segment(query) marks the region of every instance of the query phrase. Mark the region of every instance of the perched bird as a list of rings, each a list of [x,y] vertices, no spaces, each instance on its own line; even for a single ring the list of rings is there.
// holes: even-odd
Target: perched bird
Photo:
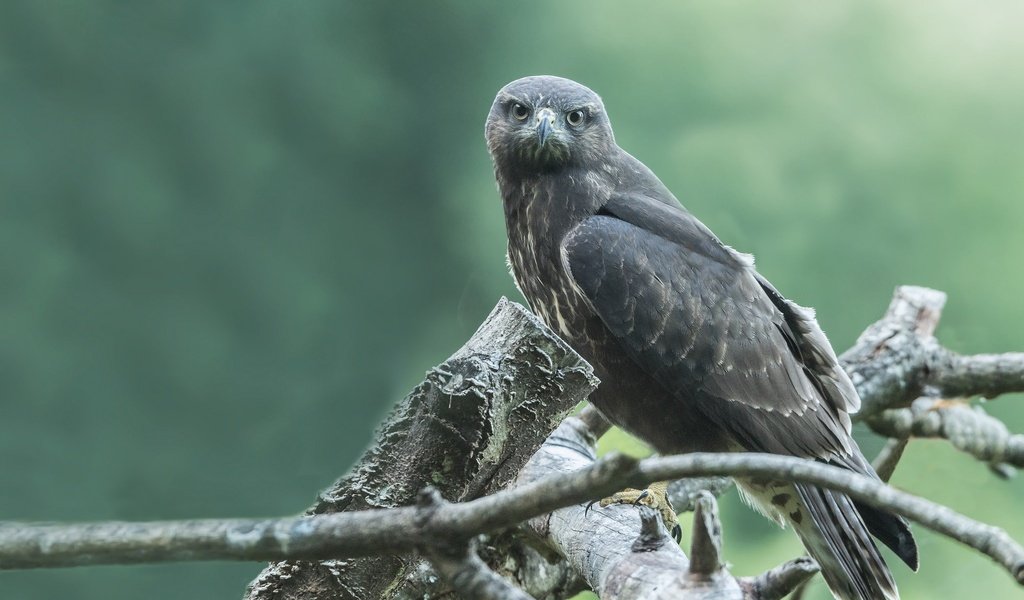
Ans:
[[[681,205],[651,170],[617,145],[603,103],[597,94],[579,83],[550,75],[514,80],[499,91],[487,118],[485,134],[503,204],[508,238],[508,262],[515,281],[534,311],[593,365],[602,383],[589,400],[607,419],[666,454],[699,451],[754,451],[801,457],[877,477],[852,438],[849,414],[859,409],[859,396],[810,310],[788,300],[755,270],[752,257],[728,247]],[[898,599],[893,577],[870,536],[876,537],[916,571],[917,548],[905,519],[813,485],[763,479],[737,481],[751,505],[783,525],[789,522],[820,567],[832,594],[844,600]]]

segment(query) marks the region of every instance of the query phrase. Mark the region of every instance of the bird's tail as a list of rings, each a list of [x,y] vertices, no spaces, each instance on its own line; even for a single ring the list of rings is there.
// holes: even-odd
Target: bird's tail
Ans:
[[[799,536],[808,552],[818,563],[825,581],[835,597],[844,600],[898,600],[899,595],[893,578],[871,535],[886,545],[914,570],[918,567],[917,547],[906,521],[897,515],[856,502],[844,494],[806,484],[737,479],[742,495],[753,507],[782,525],[788,522]],[[839,465],[868,476],[877,477],[865,460],[856,456],[842,461]]]
[[[794,484],[799,500],[800,510],[786,516],[809,553],[818,563],[825,581],[835,597],[844,600],[898,600],[899,594],[891,573],[869,533],[869,529],[855,503],[845,494],[804,484]],[[885,513],[877,513],[885,516],[895,518]]]

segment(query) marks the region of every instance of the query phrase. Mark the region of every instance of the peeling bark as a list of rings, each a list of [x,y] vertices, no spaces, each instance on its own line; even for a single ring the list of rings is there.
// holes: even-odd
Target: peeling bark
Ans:
[[[427,373],[426,379],[390,413],[367,452],[350,471],[322,494],[307,514],[316,514],[411,505],[423,487],[432,485],[449,501],[463,501],[479,497],[505,487],[563,417],[598,385],[589,365],[523,307],[503,298],[470,340],[450,358]],[[441,589],[434,574],[415,555],[393,555],[359,559],[270,564],[249,586],[247,600],[278,600],[319,598],[373,600],[404,593],[402,588],[424,586]]]

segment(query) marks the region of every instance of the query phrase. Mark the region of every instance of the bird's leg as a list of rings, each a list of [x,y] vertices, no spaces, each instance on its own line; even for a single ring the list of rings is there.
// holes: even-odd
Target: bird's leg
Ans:
[[[658,510],[664,524],[678,544],[681,539],[682,530],[678,522],[677,515],[668,497],[668,481],[651,483],[646,489],[640,490],[629,488],[616,493],[599,501],[599,506],[604,507],[615,504],[645,505]]]

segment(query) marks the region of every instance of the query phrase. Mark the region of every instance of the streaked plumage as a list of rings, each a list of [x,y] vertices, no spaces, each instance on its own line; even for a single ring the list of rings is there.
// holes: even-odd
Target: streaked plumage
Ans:
[[[650,170],[616,145],[602,102],[589,88],[557,77],[532,77],[514,81],[499,91],[487,120],[486,136],[504,206],[509,243],[508,256],[514,279],[533,309],[593,364],[603,383],[590,400],[610,420],[666,453],[698,451],[755,451],[806,457],[875,476],[850,434],[849,414],[860,408],[858,395],[810,310],[790,302],[754,269],[752,258],[729,248],[682,206]],[[756,508],[782,523],[790,522],[820,566],[836,597],[860,600],[899,597],[888,569],[868,534],[868,530],[916,569],[916,546],[904,520],[856,503],[845,496],[798,483],[749,480],[739,483]]]

